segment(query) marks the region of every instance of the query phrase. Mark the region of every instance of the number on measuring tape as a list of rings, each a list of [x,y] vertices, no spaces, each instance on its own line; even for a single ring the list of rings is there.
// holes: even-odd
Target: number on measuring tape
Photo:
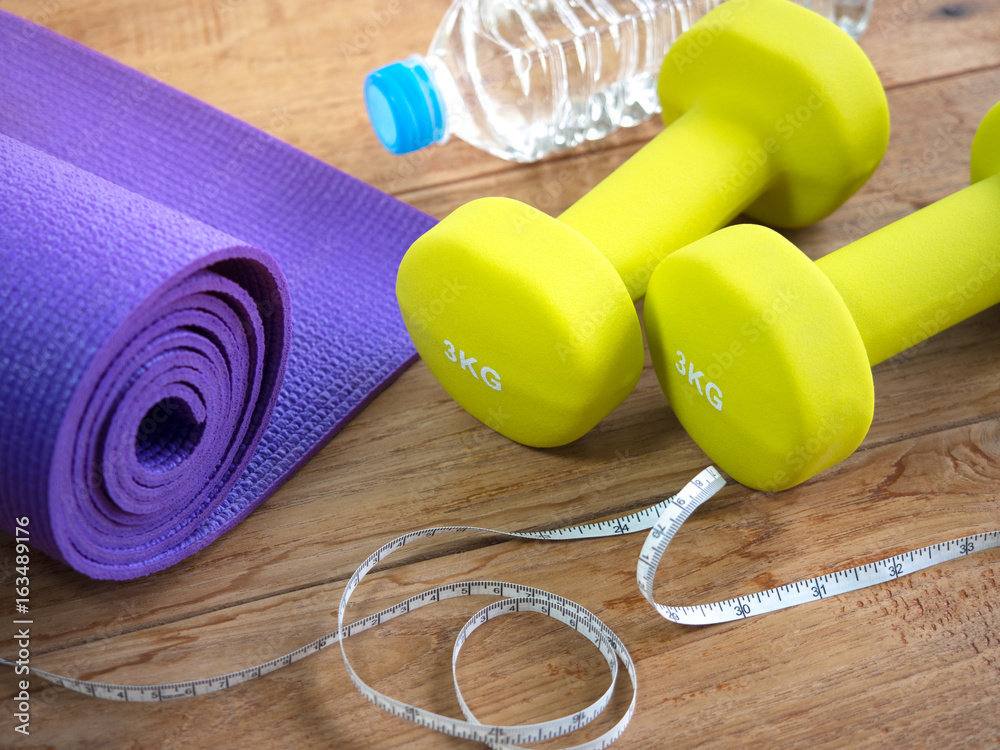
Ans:
[[[497,581],[463,581],[433,588],[368,617],[346,624],[343,620],[350,598],[368,573],[396,551],[413,542],[444,534],[482,532],[529,540],[565,540],[607,537],[649,530],[638,558],[636,573],[640,592],[661,616],[670,621],[687,625],[704,625],[744,619],[884,583],[943,562],[1000,546],[1000,531],[982,533],[934,545],[880,561],[725,601],[691,606],[673,606],[657,603],[653,596],[654,576],[672,539],[694,511],[727,484],[714,467],[708,467],[672,497],[629,516],[580,526],[537,532],[506,532],[468,526],[438,527],[411,532],[390,541],[371,554],[349,578],[338,607],[338,629],[287,654],[254,667],[211,678],[160,685],[126,686],[71,679],[29,666],[29,672],[56,684],[93,697],[128,702],[166,701],[220,691],[267,674],[335,644],[340,644],[344,663],[353,684],[370,703],[387,712],[442,733],[486,743],[492,747],[531,743],[562,736],[594,720],[608,705],[622,665],[632,683],[632,699],[620,720],[600,737],[575,747],[588,750],[606,747],[620,737],[634,714],[637,700],[636,668],[624,644],[594,613],[563,597],[524,585]],[[493,726],[480,723],[465,702],[456,678],[459,652],[472,632],[494,618],[518,612],[535,612],[559,621],[588,639],[602,654],[611,674],[611,684],[597,700],[581,712],[544,722],[513,726]],[[365,683],[352,667],[342,643],[345,639],[430,604],[453,598],[486,595],[502,598],[478,611],[462,628],[453,645],[452,668],[455,692],[465,720],[439,715],[386,696]],[[0,663],[15,666],[13,662],[0,658]]]
[[[982,533],[926,547],[870,564],[844,570],[727,601],[694,606],[673,606],[656,603],[653,593],[653,580],[663,555],[680,526],[697,508],[722,487],[718,484],[711,484],[687,504],[681,499],[669,503],[648,535],[639,557],[637,568],[637,582],[644,597],[665,619],[688,625],[705,625],[725,622],[759,615],[897,580],[901,577],[974,552],[1000,547],[1000,530]]]

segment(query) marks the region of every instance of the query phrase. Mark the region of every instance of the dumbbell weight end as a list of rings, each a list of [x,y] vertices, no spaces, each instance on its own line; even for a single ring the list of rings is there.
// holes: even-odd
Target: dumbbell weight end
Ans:
[[[975,138],[972,160],[973,185],[813,263],[781,235],[757,225],[727,227],[672,254],[653,272],[644,310],[649,349],[657,376],[679,421],[714,462],[736,480],[758,490],[781,490],[795,485],[847,458],[865,438],[873,416],[874,394],[871,366],[1000,301],[1000,104],[987,115]]]

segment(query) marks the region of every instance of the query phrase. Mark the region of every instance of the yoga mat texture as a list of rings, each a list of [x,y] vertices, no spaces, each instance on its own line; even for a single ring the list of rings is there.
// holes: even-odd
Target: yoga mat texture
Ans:
[[[375,189],[209,106],[56,34],[0,10],[0,483],[0,525],[12,532],[16,518],[28,517],[31,544],[95,579],[128,579],[159,571],[205,547],[242,520],[416,357],[397,308],[394,289],[397,264],[410,243],[431,226],[434,220]]]

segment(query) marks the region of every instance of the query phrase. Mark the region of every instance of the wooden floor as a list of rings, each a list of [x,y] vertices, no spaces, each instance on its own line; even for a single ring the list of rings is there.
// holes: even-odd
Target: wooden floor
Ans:
[[[418,362],[235,531],[169,571],[129,583],[93,582],[37,554],[32,561],[32,665],[71,676],[138,684],[215,675],[276,657],[336,627],[336,608],[347,577],[370,552],[399,533],[432,525],[469,524],[512,530],[609,517],[644,506],[674,491],[708,463],[678,425],[648,365],[634,394],[593,432],[568,447],[543,451],[517,446],[482,426],[450,400]],[[634,580],[641,535],[553,545],[470,536],[407,551],[357,592],[349,616],[362,616],[430,585],[469,576],[522,582],[565,595],[595,612],[619,635],[638,664],[638,713],[616,748],[691,747],[995,747],[1000,745],[1000,560],[994,551],[956,561],[887,585],[734,624],[692,629],[661,620],[641,598]],[[379,64],[424,50],[449,0],[8,0],[1,4],[228,111],[440,218],[470,198],[504,194],[557,214],[660,130],[656,121],[619,133],[602,143],[528,167],[503,162],[458,142],[403,158],[385,154],[368,129],[361,96],[362,76]],[[875,423],[861,449],[843,464],[790,491],[771,496],[730,485],[692,518],[668,553],[656,588],[660,601],[682,604],[723,599],[1000,526],[1000,311],[994,308],[877,367]],[[888,90],[893,122],[889,153],[870,183],[822,225],[788,235],[813,258],[967,185],[970,141],[980,118],[1000,97],[1000,5],[992,0],[879,0],[864,45]],[[13,733],[13,677],[0,676],[0,746],[75,748],[279,747],[284,748],[472,748],[382,713],[356,693],[334,648],[264,678],[211,696],[154,705],[102,702],[33,680],[30,739]],[[598,654],[580,639],[533,615],[502,619],[466,646],[459,669],[465,694],[482,721],[518,723],[575,711],[601,693],[608,682]],[[452,637],[481,601],[428,608],[347,643],[357,670],[380,690],[430,709],[459,716],[449,674]],[[13,543],[0,539],[0,592],[13,599]],[[594,736],[620,717],[629,696],[623,690],[605,720],[573,737]],[[0,626],[3,656],[15,651],[7,622]]]

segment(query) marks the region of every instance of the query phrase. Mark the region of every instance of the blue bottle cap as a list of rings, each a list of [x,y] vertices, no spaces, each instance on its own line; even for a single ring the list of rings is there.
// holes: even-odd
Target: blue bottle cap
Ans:
[[[408,60],[395,62],[372,71],[365,80],[364,95],[369,118],[376,135],[388,151],[395,154],[409,153],[444,139],[446,128],[445,110],[440,90],[435,83],[425,62],[418,55]]]

